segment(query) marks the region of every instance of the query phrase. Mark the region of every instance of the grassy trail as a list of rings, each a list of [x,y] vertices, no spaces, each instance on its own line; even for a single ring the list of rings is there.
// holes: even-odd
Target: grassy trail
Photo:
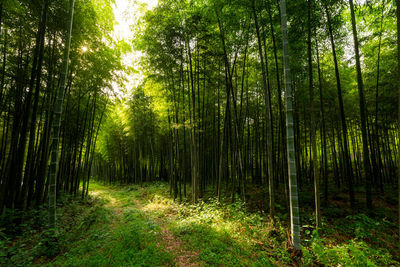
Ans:
[[[216,265],[243,265],[260,266],[273,265],[265,251],[264,242],[250,238],[248,231],[257,232],[251,230],[255,217],[251,218],[241,212],[241,206],[232,206],[224,211],[214,201],[208,204],[202,203],[197,205],[179,204],[171,200],[168,194],[168,188],[166,184],[160,184],[140,186],[118,186],[110,187],[92,183],[90,190],[93,206],[88,209],[87,220],[82,220],[82,236],[71,242],[66,252],[57,257],[50,265],[83,266],[193,266]],[[247,222],[240,219],[248,218]],[[71,235],[76,237],[76,233]],[[250,225],[249,220],[253,221]]]
[[[158,201],[154,202],[150,200],[155,198],[155,194],[150,194],[145,188],[137,187],[134,193],[132,187],[127,187],[112,188],[94,184],[91,189],[91,196],[98,197],[107,201],[106,207],[113,215],[113,219],[111,224],[111,228],[117,231],[126,224],[129,224],[129,214],[136,213],[139,215],[136,222],[142,225],[153,225],[148,229],[143,227],[142,230],[154,233],[154,241],[157,241],[156,248],[163,251],[159,251],[166,257],[163,260],[154,262],[144,262],[145,265],[156,265],[160,263],[165,263],[169,265],[190,266],[201,266],[198,257],[198,253],[186,249],[181,239],[173,235],[168,225],[168,221],[173,220],[176,213],[169,213],[172,207],[164,202]],[[136,262],[127,262],[126,264],[140,265]]]
[[[104,186],[93,182],[90,187],[90,196],[87,200],[71,199],[67,195],[59,197],[58,216],[58,242],[53,252],[46,234],[47,211],[45,207],[27,215],[30,219],[16,227],[8,228],[11,238],[5,237],[6,231],[0,227],[0,266],[238,266],[293,266],[287,247],[287,228],[281,222],[285,220],[283,212],[273,224],[264,213],[249,213],[242,202],[238,201],[232,204],[220,204],[213,198],[195,204],[174,202],[169,195],[169,186],[164,183],[157,183],[128,186]],[[395,241],[391,246],[386,244],[396,226],[383,219],[374,221],[363,215],[347,217],[338,225],[329,225],[324,222],[324,230],[319,234],[312,231],[313,216],[303,215],[303,256],[300,266],[316,266],[320,264],[328,266],[398,266],[397,252],[390,254],[388,249],[398,252]]]

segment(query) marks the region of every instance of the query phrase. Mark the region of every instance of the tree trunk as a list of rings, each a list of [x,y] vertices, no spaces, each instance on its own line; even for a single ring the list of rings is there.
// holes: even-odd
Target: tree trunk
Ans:
[[[63,63],[58,91],[57,99],[55,109],[55,114],[53,128],[53,141],[51,149],[51,159],[49,177],[49,228],[56,230],[56,179],[59,143],[59,137],[61,122],[62,109],[64,98],[65,86],[66,82],[66,78],[68,71],[68,65],[70,48],[72,27],[73,21],[74,4],[74,0],[70,0],[69,18],[68,31],[67,31],[65,47]]]
[[[281,18],[282,31],[283,51],[285,85],[286,107],[286,116],[287,148],[288,171],[289,181],[290,212],[292,244],[295,250],[301,250],[300,243],[300,225],[298,201],[297,176],[296,169],[295,149],[294,142],[293,112],[293,105],[290,70],[289,53],[289,48],[287,26],[286,0],[280,0]]]
[[[333,36],[333,32],[331,22],[330,14],[327,7],[325,5],[325,9],[327,17],[328,27],[334,62],[335,68],[335,72],[339,103],[340,113],[341,118],[342,130],[344,149],[344,163],[345,169],[344,173],[346,174],[348,182],[349,190],[350,204],[352,209],[354,209],[355,203],[353,183],[353,173],[349,154],[347,129],[347,125],[344,110],[344,106],[343,102],[341,84],[337,59],[334,39]]]
[[[266,107],[266,111],[265,112],[266,116],[267,130],[266,135],[267,161],[267,165],[269,193],[269,205],[270,217],[274,219],[274,194],[273,189],[274,191],[273,182],[273,164],[272,133],[271,108],[270,100],[269,95],[270,88],[269,87],[269,82],[267,85],[267,78],[265,69],[262,49],[262,45],[259,28],[257,14],[255,6],[254,0],[253,0],[252,5],[253,12],[258,43],[258,48],[262,71],[263,83],[264,95]]]
[[[357,78],[359,98],[360,111],[361,123],[361,129],[363,148],[363,157],[365,174],[366,190],[366,199],[367,209],[372,210],[371,182],[371,168],[370,163],[368,142],[367,125],[367,111],[365,105],[364,89],[362,75],[360,59],[359,50],[359,44],[358,40],[356,24],[353,0],[349,0],[351,15],[352,28],[354,43],[356,62]]]
[[[321,225],[320,205],[319,186],[319,161],[317,153],[315,118],[314,101],[314,88],[313,79],[312,60],[311,25],[311,10],[312,0],[307,0],[308,18],[307,44],[308,61],[309,83],[310,104],[311,122],[310,120],[311,128],[311,137],[312,157],[312,161],[314,181],[314,193],[315,203],[316,223],[316,227],[318,230]]]
[[[398,126],[397,130],[399,133],[400,129],[400,37],[400,0],[396,0],[396,7],[397,27],[397,45],[398,53],[397,57],[398,69],[398,77],[397,75],[398,81],[398,85],[397,83],[398,89],[398,108],[399,106],[398,115]],[[398,199],[399,203],[398,204],[399,224],[399,239],[400,237],[400,145],[398,142],[398,153],[397,157],[398,165],[397,163],[398,174],[397,172],[398,180]],[[399,138],[398,141],[399,143]]]
[[[320,131],[322,150],[321,148],[322,154],[323,169],[324,189],[324,205],[327,206],[328,200],[328,162],[327,158],[326,137],[325,115],[324,108],[324,100],[322,92],[322,75],[320,65],[319,54],[318,45],[318,41],[316,44],[316,54],[317,58],[318,76],[319,92],[320,102],[320,110],[321,120],[320,118],[321,127]]]

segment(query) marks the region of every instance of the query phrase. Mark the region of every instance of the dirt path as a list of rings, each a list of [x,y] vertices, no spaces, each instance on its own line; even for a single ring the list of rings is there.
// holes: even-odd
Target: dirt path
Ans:
[[[164,245],[167,252],[174,254],[176,254],[176,256],[175,260],[177,265],[182,266],[202,266],[198,261],[197,263],[198,259],[199,253],[185,249],[180,239],[174,236],[168,228],[168,227],[163,226],[161,232],[161,239]]]
[[[160,240],[165,250],[171,254],[176,255],[175,260],[175,264],[179,266],[187,266],[191,267],[202,266],[198,261],[199,252],[193,251],[186,249],[181,239],[173,235],[166,222],[171,218],[169,217],[175,216],[176,212],[174,210],[171,212],[165,212],[165,216],[162,218],[156,217],[154,220],[159,224],[161,228],[160,235]],[[147,203],[142,199],[136,199],[136,205],[143,211],[151,217],[154,217],[154,211],[161,209],[148,208],[150,207],[154,206]],[[159,208],[166,210],[170,208],[165,205],[155,205]]]
[[[130,209],[134,209],[143,212],[149,220],[153,221],[160,227],[159,236],[159,247],[161,247],[168,253],[174,256],[174,264],[177,266],[188,266],[192,267],[197,266],[203,266],[199,261],[199,252],[193,251],[186,248],[183,242],[180,238],[173,235],[167,223],[170,218],[177,214],[174,212],[165,212],[165,209],[171,208],[166,205],[158,204],[155,205],[149,202],[148,198],[141,198],[137,197],[133,194],[127,197],[121,194],[121,191],[103,187],[105,188],[98,189],[91,192],[91,195],[99,197],[108,201],[105,205],[114,214],[112,222],[112,228],[118,228],[125,210]],[[162,211],[164,217],[160,218],[158,213]]]

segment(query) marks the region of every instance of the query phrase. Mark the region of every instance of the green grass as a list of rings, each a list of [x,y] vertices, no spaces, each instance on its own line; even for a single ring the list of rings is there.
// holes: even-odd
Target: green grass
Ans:
[[[161,183],[145,184],[141,186],[105,186],[95,183],[90,186],[91,197],[84,201],[72,200],[66,197],[60,199],[58,211],[58,224],[59,228],[57,240],[51,239],[45,230],[46,212],[44,208],[25,214],[9,214],[1,219],[0,228],[0,266],[27,266],[31,265],[50,266],[173,266],[193,264],[199,266],[290,266],[292,262],[287,247],[287,226],[277,218],[275,222],[270,221],[264,213],[248,213],[245,204],[239,201],[233,204],[221,204],[212,198],[194,205],[186,202],[182,203],[175,202],[168,196],[169,188],[167,184]],[[312,230],[312,216],[303,216],[303,233],[303,257],[301,265],[307,266],[321,264],[329,266],[369,266],[400,265],[394,259],[385,243],[379,237],[387,238],[394,225],[384,220],[372,219],[364,215],[351,216],[329,223],[323,218],[323,229],[319,234]],[[14,218],[24,217],[23,223],[16,225]]]
[[[164,251],[163,247],[158,245],[160,237],[156,234],[161,230],[157,224],[147,218],[143,212],[131,205],[125,209],[118,210],[121,203],[125,200],[126,194],[95,184],[90,188],[95,195],[84,201],[74,201],[58,209],[58,239],[56,251],[58,255],[54,258],[47,257],[54,252],[48,252],[49,240],[43,231],[46,222],[41,222],[41,229],[35,230],[35,235],[29,236],[29,232],[24,229],[13,241],[9,238],[3,238],[0,256],[0,266],[26,266],[30,265],[51,266],[162,266],[172,263],[172,256]],[[33,225],[38,218],[33,218],[25,225]],[[44,210],[41,214],[45,221],[46,215]]]

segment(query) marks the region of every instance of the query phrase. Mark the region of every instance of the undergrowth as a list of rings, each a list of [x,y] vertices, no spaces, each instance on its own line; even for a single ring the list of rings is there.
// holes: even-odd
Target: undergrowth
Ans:
[[[222,266],[289,266],[293,263],[287,248],[288,234],[287,218],[279,212],[272,222],[264,212],[249,212],[246,204],[239,200],[232,204],[221,204],[213,197],[193,205],[187,201],[173,201],[169,195],[169,188],[167,184],[159,183],[129,186],[104,186],[95,183],[91,185],[91,196],[85,200],[75,200],[65,196],[61,198],[58,204],[58,229],[56,237],[46,230],[47,211],[46,206],[23,213],[7,211],[0,219],[0,266],[27,266],[31,265],[48,266],[169,266],[182,264],[177,259],[178,254],[190,250],[190,263],[199,265]],[[362,214],[345,217],[330,221],[323,217],[321,229],[317,232],[313,226],[314,215],[302,215],[302,246],[303,255],[300,266],[381,266],[400,265],[395,245],[386,242],[395,242],[396,236],[391,233],[396,226],[384,218],[372,218]],[[177,241],[175,251],[165,248],[171,245],[166,243],[163,230],[167,229]]]

